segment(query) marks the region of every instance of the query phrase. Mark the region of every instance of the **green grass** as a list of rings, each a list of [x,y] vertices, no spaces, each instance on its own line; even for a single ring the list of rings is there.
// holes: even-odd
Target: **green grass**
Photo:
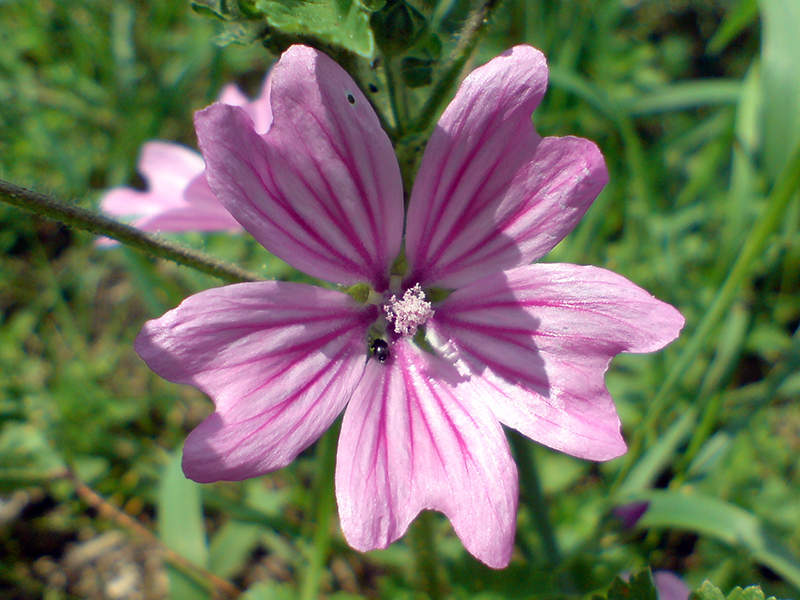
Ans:
[[[509,0],[496,12],[471,64],[483,62],[511,45],[527,41],[546,52],[551,66],[551,88],[533,118],[542,135],[577,135],[597,141],[611,170],[611,182],[576,230],[546,259],[610,267],[679,308],[688,320],[681,338],[660,354],[617,357],[607,376],[632,450],[627,456],[599,466],[538,447],[532,449],[561,557],[554,565],[527,506],[519,509],[518,554],[507,571],[489,571],[467,555],[443,518],[430,521],[453,598],[521,598],[588,593],[606,587],[616,574],[648,566],[675,570],[696,588],[707,578],[723,589],[756,583],[779,598],[800,598],[800,332],[800,209],[796,187],[776,188],[800,139],[800,8],[775,0],[635,2]],[[313,449],[279,473],[239,484],[196,485],[182,479],[174,464],[185,436],[211,409],[210,401],[192,389],[171,385],[152,374],[133,352],[132,341],[143,323],[217,281],[184,268],[151,260],[121,248],[98,250],[90,236],[1,205],[0,224],[0,499],[24,498],[24,511],[0,522],[0,597],[86,598],[75,582],[63,584],[41,565],[61,562],[70,545],[124,526],[120,519],[89,508],[65,469],[158,536],[184,559],[168,556],[174,598],[208,597],[215,573],[257,598],[295,598],[319,564],[323,598],[419,598],[411,540],[403,540],[385,551],[360,554],[348,548],[333,518],[330,541],[315,527],[330,511],[313,482],[326,479]],[[141,183],[134,170],[141,143],[155,138],[195,145],[191,114],[213,100],[224,83],[234,81],[254,94],[273,58],[259,45],[216,47],[214,21],[194,14],[183,1],[86,0],[33,2],[6,0],[0,6],[0,178],[92,206],[107,186]],[[196,234],[179,238],[191,246],[273,277],[293,277],[291,271],[248,239]],[[609,514],[614,505],[637,497],[653,499],[653,508],[637,530],[627,531]],[[465,3],[441,1],[436,13],[445,27]]]

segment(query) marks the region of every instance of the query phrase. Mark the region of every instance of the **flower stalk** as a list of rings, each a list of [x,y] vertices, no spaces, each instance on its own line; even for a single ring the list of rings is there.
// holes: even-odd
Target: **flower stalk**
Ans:
[[[434,534],[434,514],[429,511],[422,511],[410,527],[410,535],[415,558],[415,567],[420,591],[426,594],[430,600],[441,600],[445,599],[444,587],[439,569],[438,554],[435,547]]]
[[[172,243],[110,218],[41,193],[30,190],[6,181],[0,180],[0,200],[34,214],[61,222],[68,226],[95,234],[109,237],[145,253],[177,263],[231,283],[264,280],[258,275],[233,265],[215,259],[203,253]]]
[[[518,432],[512,431],[509,435],[509,440],[518,466],[521,492],[520,497],[521,502],[528,508],[539,534],[547,563],[557,567],[562,561],[561,553],[554,528],[551,522],[539,475],[538,467],[532,449],[527,441]]]
[[[429,92],[427,101],[421,108],[414,121],[409,128],[410,131],[422,133],[427,131],[443,106],[452,95],[452,90],[461,72],[476,46],[492,11],[500,4],[500,0],[486,0],[473,11],[460,35],[459,40],[448,61],[441,70],[440,75]]]
[[[334,490],[334,478],[338,427],[332,427],[321,438],[316,451],[316,471],[313,489],[315,500],[312,510],[315,517],[314,522],[313,544],[308,566],[304,574],[300,596],[300,600],[315,600],[319,594],[321,580],[325,564],[329,554],[331,542],[331,519],[336,508]]]

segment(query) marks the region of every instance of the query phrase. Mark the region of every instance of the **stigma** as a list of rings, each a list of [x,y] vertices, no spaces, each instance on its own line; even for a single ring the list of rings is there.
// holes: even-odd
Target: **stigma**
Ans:
[[[425,293],[417,283],[414,287],[406,290],[401,300],[394,294],[387,304],[383,306],[387,320],[393,323],[395,332],[403,337],[413,337],[416,333],[418,328],[435,314],[430,302],[426,300]]]

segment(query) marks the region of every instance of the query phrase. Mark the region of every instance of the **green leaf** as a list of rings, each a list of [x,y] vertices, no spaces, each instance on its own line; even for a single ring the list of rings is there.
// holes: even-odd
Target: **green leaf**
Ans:
[[[632,99],[627,106],[629,113],[634,116],[640,116],[656,114],[673,111],[693,109],[713,105],[735,105],[739,100],[742,84],[738,81],[715,79],[706,81],[695,81],[670,85]]]
[[[53,448],[43,432],[32,424],[25,424],[12,422],[5,425],[0,432],[0,491],[7,491],[39,484],[46,482],[63,470],[64,466],[60,456]]]
[[[631,576],[628,582],[618,576],[613,580],[607,594],[604,596],[595,595],[593,600],[658,600],[658,595],[649,568],[635,575]]]
[[[219,24],[219,31],[212,41],[217,45],[221,47],[225,47],[232,44],[247,45],[254,43],[262,37],[265,31],[265,27],[263,23],[259,21],[236,21],[224,21]]]
[[[762,61],[764,116],[764,158],[766,167],[773,179],[777,177],[800,141],[800,77],[798,77],[797,58],[800,54],[800,2],[784,0],[760,0],[762,23]]]
[[[257,525],[235,521],[227,521],[216,533],[212,539],[210,546],[209,567],[211,572],[223,578],[229,578],[242,571],[253,550],[257,545],[265,529]]]
[[[758,7],[757,0],[739,0],[736,4],[729,9],[722,24],[708,44],[708,51],[715,54],[721,52],[726,47],[747,28],[751,26],[757,17],[758,13]]]
[[[199,485],[187,479],[181,470],[181,453],[175,453],[169,460],[161,479],[158,500],[158,527],[160,540],[169,548],[198,566],[205,568],[208,562],[208,555]],[[170,581],[171,597],[189,600],[209,598],[209,594],[193,579],[171,567],[168,571]]]
[[[404,82],[409,88],[417,88],[427,86],[431,84],[433,80],[433,66],[436,61],[428,59],[413,57],[404,57],[401,62],[401,75]]]
[[[295,600],[297,592],[293,587],[286,584],[282,584],[271,582],[259,582],[249,588],[246,593],[241,596],[239,600]]]
[[[284,34],[309,36],[346,49],[367,58],[372,58],[374,50],[374,41],[369,25],[369,12],[356,0],[256,0],[255,5],[269,25]]]
[[[692,593],[689,600],[725,600],[725,597],[721,590],[706,580],[702,585],[700,589]]]
[[[382,9],[386,4],[386,0],[358,0],[364,8],[371,12],[375,12]]]
[[[759,586],[750,586],[746,588],[736,587],[731,592],[726,598],[722,591],[708,581],[705,581],[699,589],[691,594],[690,600],[775,600],[774,596],[767,599]]]
[[[672,528],[688,530],[715,538],[732,546],[742,548],[751,555],[754,560],[767,566],[782,576],[796,587],[800,587],[800,565],[790,552],[771,535],[757,516],[741,508],[720,500],[698,494],[673,491],[652,491],[635,498],[650,503],[647,511],[637,525],[647,528]]]
[[[640,458],[618,490],[617,495],[620,502],[627,502],[631,495],[649,488],[657,478],[669,465],[675,456],[678,449],[685,441],[696,426],[697,415],[695,410],[689,409],[684,412],[682,416],[673,423],[665,433],[661,435],[656,443]]]
[[[765,600],[764,594],[760,587],[761,586],[754,585],[743,589],[740,587],[735,588],[728,596],[727,600]],[[767,600],[775,600],[775,597],[771,597]]]

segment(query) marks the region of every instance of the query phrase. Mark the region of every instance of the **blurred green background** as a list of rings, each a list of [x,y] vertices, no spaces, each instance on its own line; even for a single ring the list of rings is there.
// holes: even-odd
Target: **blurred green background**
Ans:
[[[576,597],[602,589],[619,573],[648,567],[673,570],[696,588],[707,578],[723,589],[757,583],[779,598],[800,597],[800,232],[800,205],[795,188],[778,197],[775,187],[800,140],[800,3],[796,0],[573,0],[506,0],[496,9],[468,70],[518,42],[543,49],[551,66],[551,88],[533,119],[542,135],[578,135],[598,142],[611,170],[611,182],[576,230],[546,259],[604,266],[622,274],[683,311],[688,323],[681,338],[661,354],[615,358],[607,377],[632,452],[601,466],[528,445],[517,450],[536,461],[555,535],[549,542],[522,498],[515,559],[506,571],[490,571],[466,554],[445,519],[431,518],[446,588],[456,598]],[[187,295],[220,282],[185,268],[152,260],[124,248],[98,249],[89,235],[0,204],[0,597],[16,600],[42,598],[207,598],[228,588],[214,577],[230,581],[251,598],[314,598],[386,598],[421,598],[412,547],[403,540],[385,551],[361,554],[347,548],[332,514],[324,464],[317,465],[314,448],[279,473],[245,483],[198,486],[183,479],[178,464],[182,440],[211,411],[211,403],[195,390],[168,384],[150,372],[133,352],[132,341],[145,320],[160,315]],[[211,102],[228,81],[254,96],[273,58],[261,44],[215,46],[220,26],[182,0],[0,0],[0,178],[94,208],[103,189],[116,185],[143,185],[135,169],[141,143],[154,138],[196,146],[191,113]],[[187,234],[176,240],[273,277],[293,278],[292,271],[245,236]],[[474,3],[463,0],[412,3],[444,33],[457,29]],[[631,500],[650,500],[650,509],[635,528],[624,528],[612,509]],[[159,539],[129,525],[129,515]]]

